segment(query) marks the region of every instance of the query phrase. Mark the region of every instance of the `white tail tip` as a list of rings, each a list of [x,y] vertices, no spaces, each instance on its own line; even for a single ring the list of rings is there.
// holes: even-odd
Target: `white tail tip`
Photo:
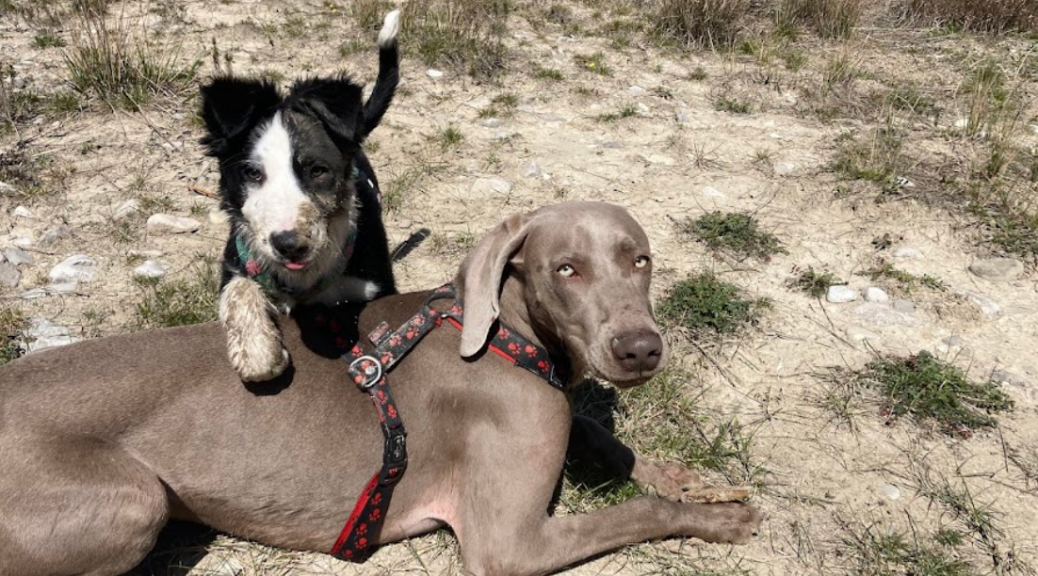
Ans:
[[[387,48],[391,46],[396,42],[396,38],[400,30],[400,10],[396,9],[388,13],[385,18],[377,40],[379,48]]]

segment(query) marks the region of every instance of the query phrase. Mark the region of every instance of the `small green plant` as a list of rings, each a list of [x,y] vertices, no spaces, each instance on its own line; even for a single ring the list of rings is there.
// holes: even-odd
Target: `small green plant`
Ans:
[[[26,326],[26,319],[20,310],[12,307],[6,307],[0,310],[0,366],[20,357],[24,352],[19,341]]]
[[[720,96],[715,100],[714,105],[715,110],[737,114],[749,114],[751,110],[751,104],[747,101],[734,97]]]
[[[853,574],[861,576],[971,576],[977,573],[974,567],[960,556],[955,549],[959,544],[950,545],[941,541],[942,531],[930,536],[915,531],[909,535],[872,525],[859,530],[845,525],[844,546],[856,565]]]
[[[202,258],[201,264],[196,265],[192,278],[169,281],[155,280],[151,282],[142,282],[140,286],[144,293],[142,301],[137,304],[137,317],[139,325],[143,328],[168,327],[181,326],[212,321],[217,319],[217,305],[220,274],[220,268],[212,258]]]
[[[703,81],[707,79],[708,75],[705,69],[701,66],[698,66],[689,73],[689,79],[696,81]]]
[[[825,295],[830,286],[846,284],[829,271],[819,272],[809,266],[808,268],[795,277],[787,281],[787,286],[793,289],[806,293],[815,298],[820,298]]]
[[[445,152],[464,141],[464,136],[458,128],[452,123],[440,129],[437,135],[437,139],[443,152]]]
[[[919,288],[924,288],[936,291],[947,291],[947,286],[945,282],[929,274],[917,275],[898,269],[889,263],[882,263],[857,273],[861,276],[866,276],[875,281],[885,281],[892,289],[906,293],[910,293]]]
[[[576,55],[573,60],[583,69],[592,73],[603,76],[612,76],[612,70],[605,61],[605,55],[601,52],[596,52],[590,55]]]
[[[924,95],[913,85],[905,85],[893,89],[886,95],[885,100],[887,104],[895,109],[906,111],[917,115],[931,117],[937,115],[937,105],[934,99]]]
[[[286,35],[291,38],[301,38],[306,34],[307,28],[306,20],[302,17],[297,15],[294,15],[287,18],[281,28]]]
[[[66,45],[65,41],[59,36],[51,32],[45,32],[34,37],[32,44],[34,48],[43,49],[57,47],[65,47]]]
[[[546,68],[538,66],[534,74],[535,78],[555,82],[562,81],[564,77],[562,72],[560,70],[552,68]]]
[[[633,117],[637,115],[637,108],[632,104],[625,104],[618,112],[601,114],[595,117],[596,120],[600,122],[615,122],[624,119]]]
[[[664,323],[685,329],[695,337],[734,333],[740,328],[757,320],[761,311],[769,307],[770,303],[765,299],[750,300],[743,297],[740,289],[732,284],[717,279],[713,274],[704,272],[692,275],[672,286],[656,307],[657,315]]]
[[[864,180],[880,184],[885,191],[897,190],[896,178],[904,174],[909,168],[909,160],[902,152],[904,140],[903,134],[892,128],[884,128],[874,131],[868,141],[862,142],[847,141],[838,149],[836,157],[832,164],[832,169],[849,180]]]
[[[806,66],[808,62],[808,58],[806,54],[800,51],[791,50],[784,53],[782,57],[786,69],[792,72],[798,72]]]
[[[680,231],[691,236],[713,250],[729,253],[740,259],[752,257],[767,261],[773,256],[785,252],[776,236],[761,230],[756,217],[749,213],[726,213],[719,211],[714,211],[693,219],[689,218],[679,225]]]
[[[936,421],[943,432],[968,437],[974,429],[992,427],[998,423],[991,414],[1011,410],[1013,401],[994,383],[977,383],[970,381],[964,372],[954,366],[940,360],[927,351],[922,351],[908,358],[892,357],[881,357],[869,363],[858,377],[860,382],[880,392],[884,396],[885,408],[893,417],[910,416],[918,420]]]

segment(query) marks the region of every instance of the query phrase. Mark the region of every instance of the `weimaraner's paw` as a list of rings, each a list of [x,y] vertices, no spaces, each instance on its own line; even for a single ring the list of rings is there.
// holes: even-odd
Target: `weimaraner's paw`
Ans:
[[[713,543],[748,544],[758,533],[763,517],[762,513],[755,507],[738,503],[717,504],[701,505],[707,512],[702,532],[695,535],[707,542]]]
[[[698,503],[742,502],[748,500],[750,493],[748,489],[737,487],[718,488],[709,484],[696,472],[680,464],[654,461],[638,457],[631,478],[641,486],[647,488],[658,496],[674,501]]]

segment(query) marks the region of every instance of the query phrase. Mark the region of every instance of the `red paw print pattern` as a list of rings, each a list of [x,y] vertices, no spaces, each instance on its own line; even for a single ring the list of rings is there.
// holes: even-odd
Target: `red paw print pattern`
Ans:
[[[529,358],[533,358],[536,357],[537,353],[537,349],[533,346],[528,344],[525,348],[525,352]]]
[[[368,519],[372,522],[376,522],[381,516],[381,510],[377,508],[373,510],[372,511],[370,515]]]

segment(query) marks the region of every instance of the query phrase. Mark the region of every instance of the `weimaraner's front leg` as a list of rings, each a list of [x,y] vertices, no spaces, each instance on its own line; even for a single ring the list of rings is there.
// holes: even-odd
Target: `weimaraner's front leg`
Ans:
[[[466,526],[458,536],[465,536],[462,547],[465,570],[477,576],[531,576],[550,573],[625,545],[677,536],[692,537],[713,543],[744,544],[756,534],[762,517],[758,509],[744,504],[692,504],[672,502],[654,497],[640,497],[627,502],[590,513],[566,517],[549,517],[545,515],[521,518],[504,515],[483,515],[482,526]]]
[[[744,501],[749,498],[749,490],[738,487],[714,487],[703,480],[699,474],[680,464],[654,461],[639,455],[619,441],[604,427],[588,417],[575,415],[570,440],[570,451],[579,455],[588,454],[595,457],[621,479],[629,478],[639,485],[666,499],[674,501],[706,503]]]

